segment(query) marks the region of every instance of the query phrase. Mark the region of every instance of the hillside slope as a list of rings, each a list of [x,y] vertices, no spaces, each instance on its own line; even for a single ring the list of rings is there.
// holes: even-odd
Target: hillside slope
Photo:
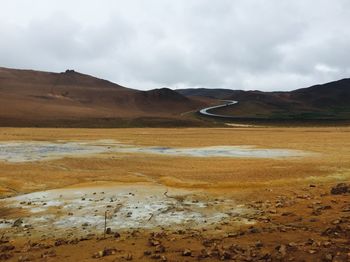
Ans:
[[[165,88],[148,91],[141,91],[124,87],[116,84],[71,70],[61,73],[53,73],[28,70],[20,70],[0,68],[0,126],[31,126],[35,125],[44,126],[48,124],[53,125],[64,125],[67,121],[79,126],[78,122],[101,121],[101,119],[129,121],[133,119],[145,118],[170,119],[178,119],[181,113],[199,109],[207,104],[202,101],[189,98],[169,89]]]
[[[189,97],[193,95],[228,100],[238,100],[239,104],[228,107],[216,109],[211,112],[223,115],[229,115],[233,117],[242,118],[273,119],[277,119],[286,120],[290,119],[297,120],[312,120],[339,119],[350,119],[350,79],[342,79],[342,80],[295,90],[290,92],[272,92],[250,91],[216,89],[178,90],[178,92]]]

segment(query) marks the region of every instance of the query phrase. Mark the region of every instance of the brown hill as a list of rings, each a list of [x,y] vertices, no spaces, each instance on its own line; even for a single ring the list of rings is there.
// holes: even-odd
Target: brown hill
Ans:
[[[198,96],[229,100],[238,100],[239,104],[213,110],[210,112],[222,115],[229,115],[235,118],[289,120],[287,119],[300,120],[346,120],[350,119],[350,78],[337,81],[295,90],[290,92],[272,92],[250,91],[219,89],[192,89],[176,90],[180,93],[189,97]]]
[[[106,122],[114,126],[122,126],[139,119],[156,119],[157,124],[164,120],[168,123],[172,121],[185,124],[191,120],[181,117],[182,113],[200,108],[207,105],[206,101],[186,97],[172,90],[165,88],[148,91],[141,91],[124,87],[114,83],[70,70],[62,73],[55,73],[27,70],[20,70],[4,68],[0,68],[0,126],[64,126],[68,125],[79,126],[99,126]]]

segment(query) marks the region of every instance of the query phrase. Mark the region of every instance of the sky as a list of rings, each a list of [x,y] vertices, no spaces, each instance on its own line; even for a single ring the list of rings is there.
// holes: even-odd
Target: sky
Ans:
[[[162,87],[177,88],[220,88],[269,91],[276,90],[290,90],[350,77],[350,0],[344,0],[156,0],[1,0],[0,17],[0,66],[5,67],[60,72],[71,69],[115,82],[128,87],[145,90]]]

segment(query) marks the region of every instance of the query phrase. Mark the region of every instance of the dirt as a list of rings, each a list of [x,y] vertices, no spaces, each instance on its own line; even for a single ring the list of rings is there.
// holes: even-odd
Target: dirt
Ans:
[[[205,157],[192,157],[125,152],[121,153],[112,152],[74,157],[68,155],[63,158],[28,162],[0,162],[0,184],[2,188],[0,206],[0,259],[10,261],[196,261],[350,261],[350,151],[350,128],[242,128],[220,129],[122,129],[118,130],[58,129],[0,129],[0,141],[67,141],[113,139],[121,143],[141,147],[199,148],[224,145],[231,146],[254,145],[258,148],[295,150],[317,153],[317,156],[277,159]]]

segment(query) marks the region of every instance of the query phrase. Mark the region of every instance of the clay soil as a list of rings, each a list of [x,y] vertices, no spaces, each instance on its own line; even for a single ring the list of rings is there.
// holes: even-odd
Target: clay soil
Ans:
[[[350,183],[350,127],[298,128],[251,128],[107,129],[66,129],[0,128],[0,141],[21,141],[92,140],[113,139],[122,143],[140,146],[191,147],[252,145],[261,148],[291,149],[313,152],[311,156],[277,159],[235,158],[210,158],[176,157],[149,154],[109,153],[80,157],[68,157],[56,160],[20,163],[0,162],[0,197],[6,198],[32,192],[105,183],[118,183],[124,186],[138,184],[163,186],[169,189],[193,191],[195,195],[205,196],[209,200],[231,200],[253,211],[248,214],[236,215],[223,221],[203,227],[175,226],[140,229],[124,229],[112,228],[111,234],[104,235],[103,230],[82,236],[68,235],[53,237],[48,234],[35,234],[35,228],[14,227],[10,229],[0,229],[2,236],[0,243],[0,259],[11,261],[199,261],[229,260],[234,261],[350,261],[350,193],[334,195],[329,192],[337,183]],[[23,210],[0,207],[0,219],[16,219],[26,215]],[[30,233],[20,238],[15,234],[28,229]],[[254,223],[237,223],[237,220],[248,220]]]

